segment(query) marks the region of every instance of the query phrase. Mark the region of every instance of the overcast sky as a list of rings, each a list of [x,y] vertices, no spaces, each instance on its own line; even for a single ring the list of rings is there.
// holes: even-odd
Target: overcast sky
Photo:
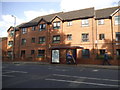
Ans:
[[[16,25],[18,25],[24,22],[26,22],[30,21],[30,20],[35,18],[35,17],[48,14],[62,11],[68,11],[82,9],[84,8],[95,7],[95,9],[99,9],[109,7],[118,6],[118,4],[119,0],[1,0],[0,5],[0,37],[6,37],[7,35],[7,30],[9,27],[14,25],[14,18],[10,16],[12,15],[16,16],[17,20],[16,18]],[[2,14],[1,12],[2,10]]]

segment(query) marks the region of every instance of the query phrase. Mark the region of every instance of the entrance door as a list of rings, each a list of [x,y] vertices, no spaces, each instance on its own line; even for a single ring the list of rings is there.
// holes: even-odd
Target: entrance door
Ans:
[[[59,50],[52,50],[52,63],[59,63]]]

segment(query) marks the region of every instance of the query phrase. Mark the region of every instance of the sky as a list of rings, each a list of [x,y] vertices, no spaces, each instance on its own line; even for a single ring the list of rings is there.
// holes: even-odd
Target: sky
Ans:
[[[0,0],[0,37],[5,37],[9,36],[7,34],[7,30],[8,30],[10,26],[14,26],[14,18],[10,15],[14,15],[16,18],[16,26],[22,23],[27,22],[39,16],[45,15],[58,12],[65,11],[63,12],[69,11],[82,9],[91,7],[95,7],[95,9],[99,9],[104,8],[118,6],[118,4],[119,0]]]

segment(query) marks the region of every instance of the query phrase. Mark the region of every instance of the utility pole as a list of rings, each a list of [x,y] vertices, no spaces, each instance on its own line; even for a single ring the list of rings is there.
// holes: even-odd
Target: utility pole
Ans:
[[[14,59],[14,45],[15,39],[14,41],[15,37],[15,31],[16,21],[16,17],[14,15],[10,15],[14,18],[14,22],[13,33],[13,39],[12,52],[12,62]]]

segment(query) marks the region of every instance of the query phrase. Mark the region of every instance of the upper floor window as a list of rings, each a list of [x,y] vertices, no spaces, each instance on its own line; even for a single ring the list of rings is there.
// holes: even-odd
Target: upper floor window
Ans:
[[[116,32],[116,41],[120,41],[120,32]]]
[[[41,31],[46,29],[46,24],[40,24],[40,29],[39,30]]]
[[[12,46],[13,45],[13,41],[9,41],[8,44],[8,46]]]
[[[8,57],[12,57],[12,51],[8,51],[7,53]]]
[[[88,26],[89,24],[89,23],[88,19],[83,19],[82,22],[82,26]]]
[[[23,34],[27,33],[27,28],[22,28],[22,34]]]
[[[104,23],[104,19],[100,19],[99,21],[98,19],[98,25],[103,25]]]
[[[31,50],[31,55],[35,54],[35,50]]]
[[[35,38],[32,38],[31,41],[33,43],[35,43]]]
[[[67,40],[72,40],[72,34],[68,34],[67,36]]]
[[[35,31],[36,27],[34,25],[32,28],[32,31]]]
[[[89,34],[87,33],[83,33],[82,36],[82,42],[88,42],[89,40]]]
[[[14,30],[10,31],[9,36],[13,37],[12,36],[14,35],[14,31],[12,31]]]
[[[116,25],[120,24],[120,14],[119,16],[115,16],[114,21],[115,19],[115,25]]]
[[[26,44],[26,39],[22,39],[22,40],[21,44],[24,45]]]
[[[60,21],[56,22],[53,23],[53,28],[55,29],[59,29],[60,27]]]
[[[45,37],[39,37],[39,44],[44,44],[45,42]]]
[[[100,40],[104,40],[105,39],[105,35],[103,34],[99,34],[99,38]]]
[[[53,36],[53,43],[59,43],[60,41],[60,35],[55,35],[57,36]]]
[[[72,26],[72,21],[68,21],[67,24],[67,26]]]

